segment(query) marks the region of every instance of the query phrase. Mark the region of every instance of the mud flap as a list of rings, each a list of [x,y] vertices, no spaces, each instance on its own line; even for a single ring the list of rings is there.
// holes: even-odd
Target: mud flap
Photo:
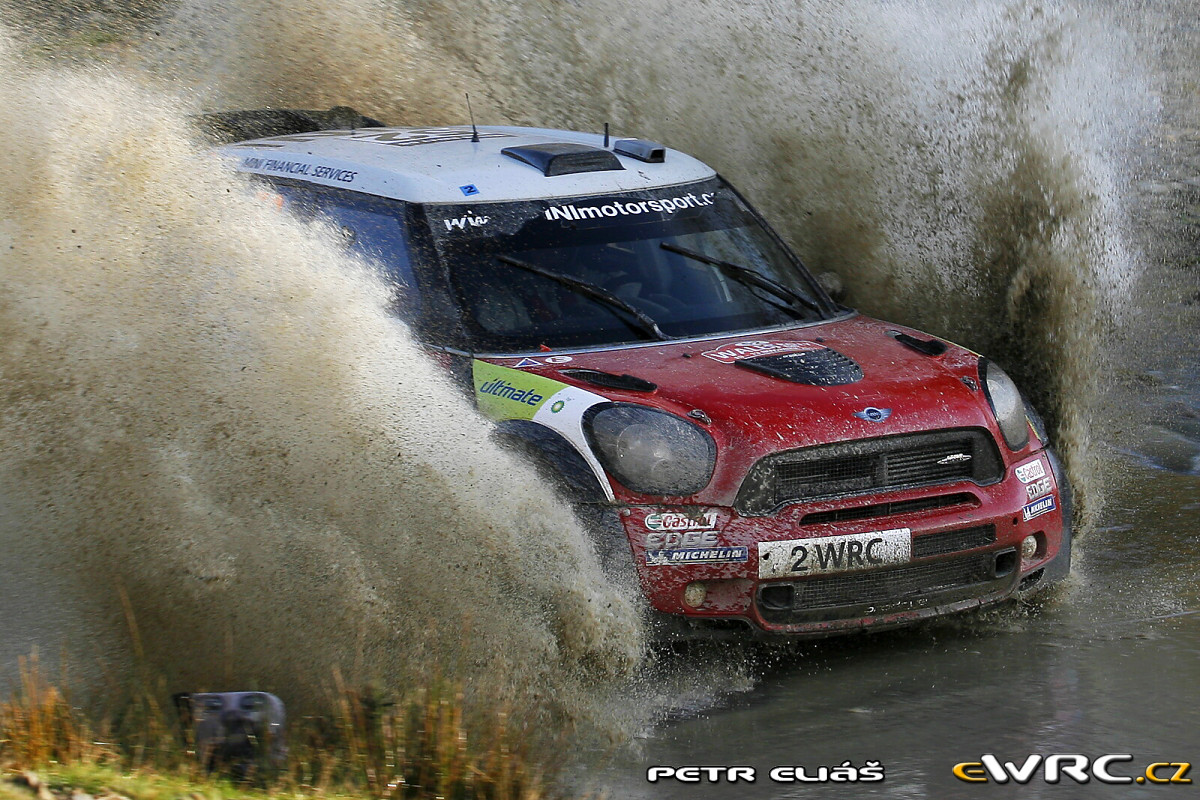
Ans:
[[[1070,571],[1072,552],[1073,530],[1073,497],[1072,488],[1057,453],[1051,448],[1047,448],[1046,452],[1050,462],[1056,483],[1059,488],[1063,522],[1062,545],[1059,553],[1044,569],[1044,576],[1038,587],[1039,589],[1060,582],[1066,578]]]

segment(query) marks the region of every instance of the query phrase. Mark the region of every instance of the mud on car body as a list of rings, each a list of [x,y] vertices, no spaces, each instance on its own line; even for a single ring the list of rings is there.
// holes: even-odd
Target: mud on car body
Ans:
[[[651,142],[560,131],[499,127],[387,128],[321,129],[317,122],[287,134],[227,145],[221,150],[243,171],[263,177],[293,213],[325,217],[342,230],[348,246],[375,262],[395,282],[397,308],[440,361],[472,389],[480,410],[497,422],[497,435],[520,449],[575,502],[613,579],[635,579],[665,631],[819,635],[895,625],[990,604],[1038,590],[1066,576],[1070,563],[1070,493],[1038,417],[1000,367],[975,353],[905,327],[870,319],[834,301],[748,203],[709,166]]]

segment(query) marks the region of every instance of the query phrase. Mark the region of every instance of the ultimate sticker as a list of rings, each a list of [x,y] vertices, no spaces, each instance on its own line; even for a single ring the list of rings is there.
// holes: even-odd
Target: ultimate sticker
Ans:
[[[476,360],[472,368],[477,401],[481,412],[494,419],[531,419],[548,398],[564,389],[568,385],[540,376]]]

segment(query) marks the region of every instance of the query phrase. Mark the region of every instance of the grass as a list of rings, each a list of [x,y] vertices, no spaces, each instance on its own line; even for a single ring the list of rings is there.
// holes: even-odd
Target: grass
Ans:
[[[98,798],[113,794],[136,800],[221,800],[246,797],[352,797],[463,800],[539,800],[548,796],[545,765],[536,764],[501,711],[469,722],[461,693],[445,682],[394,696],[378,688],[351,689],[334,675],[334,699],[326,715],[305,717],[291,723],[288,730],[289,757],[286,768],[270,773],[264,770],[240,782],[205,772],[199,765],[194,746],[160,692],[142,689],[130,692],[117,708],[98,721],[71,703],[67,692],[45,679],[36,655],[21,661],[19,686],[0,706],[0,800],[64,800],[78,790]]]

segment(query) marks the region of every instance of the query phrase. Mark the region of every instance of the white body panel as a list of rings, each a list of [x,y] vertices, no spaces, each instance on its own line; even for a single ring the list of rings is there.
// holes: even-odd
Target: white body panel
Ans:
[[[713,177],[714,170],[684,153],[667,149],[664,163],[647,163],[616,153],[624,169],[546,177],[536,168],[501,153],[503,148],[558,142],[603,146],[603,135],[544,129],[480,126],[480,142],[471,142],[470,126],[436,128],[365,128],[356,130],[322,131],[257,139],[220,148],[220,153],[232,160],[239,171],[298,180],[417,203],[463,204],[598,195],[687,183]]]

